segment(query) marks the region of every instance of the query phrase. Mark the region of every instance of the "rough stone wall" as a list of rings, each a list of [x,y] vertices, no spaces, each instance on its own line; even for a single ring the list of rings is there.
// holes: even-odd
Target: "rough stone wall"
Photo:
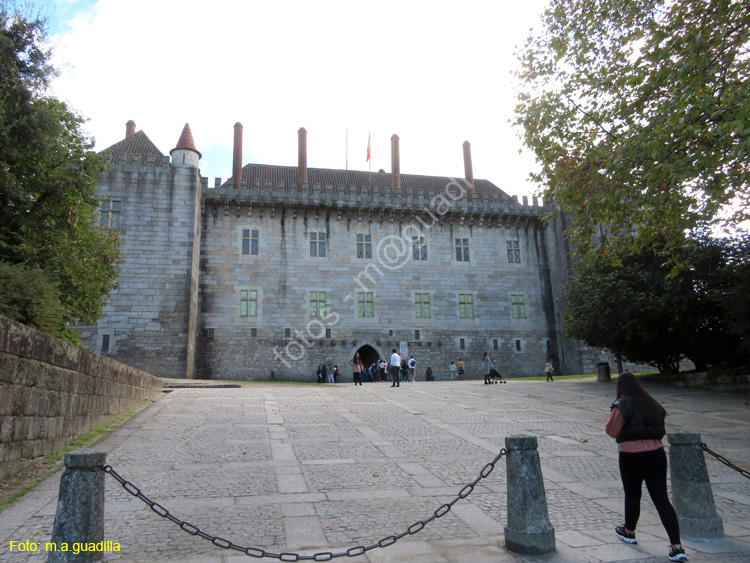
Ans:
[[[116,163],[110,173],[103,175],[97,190],[100,196],[121,202],[122,213],[120,218],[121,252],[124,259],[118,281],[119,288],[113,291],[101,319],[95,327],[78,327],[90,348],[155,375],[167,377],[188,377],[192,375],[191,336],[194,343],[197,309],[197,285],[194,256],[198,254],[193,243],[200,234],[196,201],[200,201],[200,179],[197,168]],[[109,350],[102,350],[102,336],[109,334]]]
[[[143,399],[154,399],[160,396],[162,389],[161,380],[144,372],[81,348],[0,316],[0,478],[15,473],[34,458],[52,455],[80,436],[138,405]]]
[[[378,242],[410,239],[406,221],[362,217],[337,213],[336,208],[321,208],[317,220],[313,213],[296,213],[293,208],[263,206],[232,203],[231,209],[204,213],[201,259],[201,331],[199,339],[197,377],[231,379],[267,379],[273,369],[276,379],[312,381],[319,362],[337,364],[350,382],[349,358],[362,346],[369,345],[384,359],[404,340],[417,361],[421,379],[430,365],[437,379],[447,379],[449,361],[464,358],[469,376],[478,377],[482,354],[487,350],[500,371],[507,376],[541,375],[547,355],[548,341],[556,342],[549,316],[550,284],[542,251],[544,236],[537,218],[510,225],[445,223],[424,228],[428,252],[427,261],[404,260],[403,266],[387,265],[377,252]],[[309,292],[325,291],[329,315],[321,319],[310,317]],[[240,317],[240,291],[258,291],[258,316]],[[259,255],[241,255],[241,230],[259,230]],[[326,234],[326,258],[310,257],[310,233]],[[373,318],[358,317],[358,292],[373,292]],[[417,318],[414,293],[430,293],[431,318]],[[459,318],[458,294],[472,294],[476,318]],[[372,259],[356,258],[357,233],[371,236]],[[470,262],[455,260],[454,238],[470,239]],[[513,319],[511,313],[511,294],[524,295],[526,319]],[[521,263],[508,263],[505,243],[509,240],[520,241]],[[331,329],[331,338],[325,338],[325,328]],[[414,331],[420,330],[420,340],[416,342]]]

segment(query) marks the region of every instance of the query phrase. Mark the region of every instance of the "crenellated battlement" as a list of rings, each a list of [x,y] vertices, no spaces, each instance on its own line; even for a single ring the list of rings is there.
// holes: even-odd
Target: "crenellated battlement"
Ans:
[[[407,178],[402,177],[402,186],[394,190],[392,186],[343,184],[323,183],[304,183],[299,189],[296,181],[273,181],[257,178],[241,181],[239,190],[234,189],[232,180],[222,183],[221,178],[215,178],[213,187],[208,187],[208,178],[202,178],[202,197],[204,209],[214,214],[247,213],[251,215],[255,209],[262,214],[265,207],[275,214],[275,208],[298,210],[306,215],[309,208],[317,215],[326,209],[331,210],[339,217],[353,215],[357,218],[366,217],[370,221],[395,220],[396,216],[411,215],[430,212],[441,215],[466,216],[471,223],[482,224],[491,216],[498,224],[513,217],[530,219],[546,215],[552,211],[552,206],[535,197],[510,196],[486,181],[478,180],[477,184],[484,182],[489,185],[470,194],[463,179],[420,177],[428,180],[421,186],[410,186]],[[436,190],[435,185],[442,185],[444,189]]]

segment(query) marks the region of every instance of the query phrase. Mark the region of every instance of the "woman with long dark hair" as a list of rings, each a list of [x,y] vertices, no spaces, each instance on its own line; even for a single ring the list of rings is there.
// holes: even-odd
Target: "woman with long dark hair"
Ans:
[[[605,427],[606,433],[617,441],[619,453],[619,467],[625,495],[625,524],[615,528],[616,535],[628,544],[637,544],[635,531],[640,514],[640,500],[644,481],[671,543],[668,555],[670,561],[686,561],[687,557],[681,544],[678,520],[674,509],[668,498],[666,478],[667,460],[662,441],[665,434],[665,421],[666,411],[644,388],[632,373],[625,371],[618,376],[616,389],[618,398],[612,405],[609,419]]]

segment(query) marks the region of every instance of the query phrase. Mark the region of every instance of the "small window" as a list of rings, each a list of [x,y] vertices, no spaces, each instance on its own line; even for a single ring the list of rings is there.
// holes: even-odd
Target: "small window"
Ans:
[[[461,350],[465,350],[465,339],[463,338],[462,337],[459,341],[459,347]]]
[[[467,318],[471,319],[474,318],[474,312],[473,295],[469,294],[459,294],[459,308],[460,318]]]
[[[526,318],[525,305],[525,300],[524,295],[511,295],[512,318],[517,319],[522,319]]]
[[[367,317],[373,317],[374,315],[373,292],[358,292],[358,316],[362,318]]]
[[[251,337],[255,338],[256,336],[257,338],[257,328],[251,328]]]
[[[498,339],[493,339],[493,349],[494,351],[498,351],[499,349],[499,343]]]
[[[332,338],[332,329],[328,328],[326,328],[325,331],[325,338],[330,339]]]
[[[258,255],[259,245],[259,230],[242,229],[242,255]]]
[[[520,339],[516,339],[515,343],[516,347],[516,351],[522,351],[522,344]]]
[[[100,226],[113,229],[118,229],[120,219],[121,201],[107,200],[102,201],[100,211]]]
[[[413,260],[427,260],[427,247],[425,241],[425,237],[412,237],[412,242],[413,252],[412,256]]]
[[[207,339],[211,340],[214,339],[215,330],[214,328],[210,328],[206,330],[206,335]]]
[[[310,317],[319,317],[325,315],[326,303],[326,292],[323,291],[319,292],[310,292]]]
[[[362,258],[367,259],[372,258],[371,234],[356,234],[357,244],[357,258]]]
[[[285,338],[291,338],[291,329],[289,328],[285,328],[284,335],[285,333]]]
[[[456,261],[470,262],[469,243],[469,239],[465,238],[460,239],[456,237],[455,242]]]
[[[521,259],[519,242],[517,239],[512,241],[506,241],[506,246],[508,261],[510,263],[521,263]]]
[[[420,335],[420,330],[416,330],[414,331],[415,341],[419,341],[420,339],[421,333]]]
[[[394,333],[394,331],[393,330],[389,330],[389,337],[393,337]]]
[[[257,290],[240,290],[240,317],[257,316]]]
[[[310,257],[326,257],[326,234],[323,232],[311,232],[309,236],[310,238]]]
[[[110,341],[110,335],[106,334],[102,335],[102,343],[101,347],[102,353],[105,353],[109,351]]]
[[[415,293],[415,298],[416,318],[429,318],[431,313],[430,312],[430,297],[429,293]]]

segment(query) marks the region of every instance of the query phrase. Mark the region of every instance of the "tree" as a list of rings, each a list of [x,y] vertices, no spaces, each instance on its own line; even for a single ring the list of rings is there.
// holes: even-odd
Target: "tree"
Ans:
[[[750,215],[750,0],[551,0],[542,17],[543,31],[531,35],[518,53],[522,68],[516,73],[520,86],[515,123],[523,128],[524,143],[535,153],[542,170],[534,178],[540,185],[544,196],[575,215],[568,235],[583,253],[595,249],[603,255],[612,249],[643,248],[658,234],[664,241],[664,253],[682,244],[686,231],[711,225],[732,228],[747,220]],[[608,226],[600,238],[599,224]]]
[[[579,265],[577,277],[568,283],[564,327],[567,335],[583,340],[593,347],[608,349],[632,361],[655,365],[662,373],[678,372],[680,359],[689,358],[699,370],[722,364],[738,364],[749,360],[748,338],[750,334],[747,322],[737,322],[734,311],[738,308],[747,310],[750,300],[743,275],[747,273],[750,244],[748,240],[733,241],[702,236],[685,246],[677,258],[689,266],[675,273],[670,264],[660,257],[664,240],[660,238],[647,248],[619,256],[617,264],[596,255],[586,256]]]
[[[50,63],[50,52],[45,43],[45,29],[43,20],[27,17],[3,3],[0,7],[0,80],[4,86],[0,90],[0,261],[13,265],[23,266],[22,270],[37,269],[43,272],[42,278],[57,291],[57,300],[63,308],[65,322],[93,323],[98,317],[109,293],[116,285],[119,259],[117,232],[98,227],[95,221],[99,203],[95,191],[99,175],[106,168],[106,160],[92,152],[93,141],[82,132],[83,119],[64,104],[48,94],[48,85],[56,73]],[[34,293],[36,285],[28,285],[27,292]],[[57,330],[56,335],[65,336],[66,330]]]

